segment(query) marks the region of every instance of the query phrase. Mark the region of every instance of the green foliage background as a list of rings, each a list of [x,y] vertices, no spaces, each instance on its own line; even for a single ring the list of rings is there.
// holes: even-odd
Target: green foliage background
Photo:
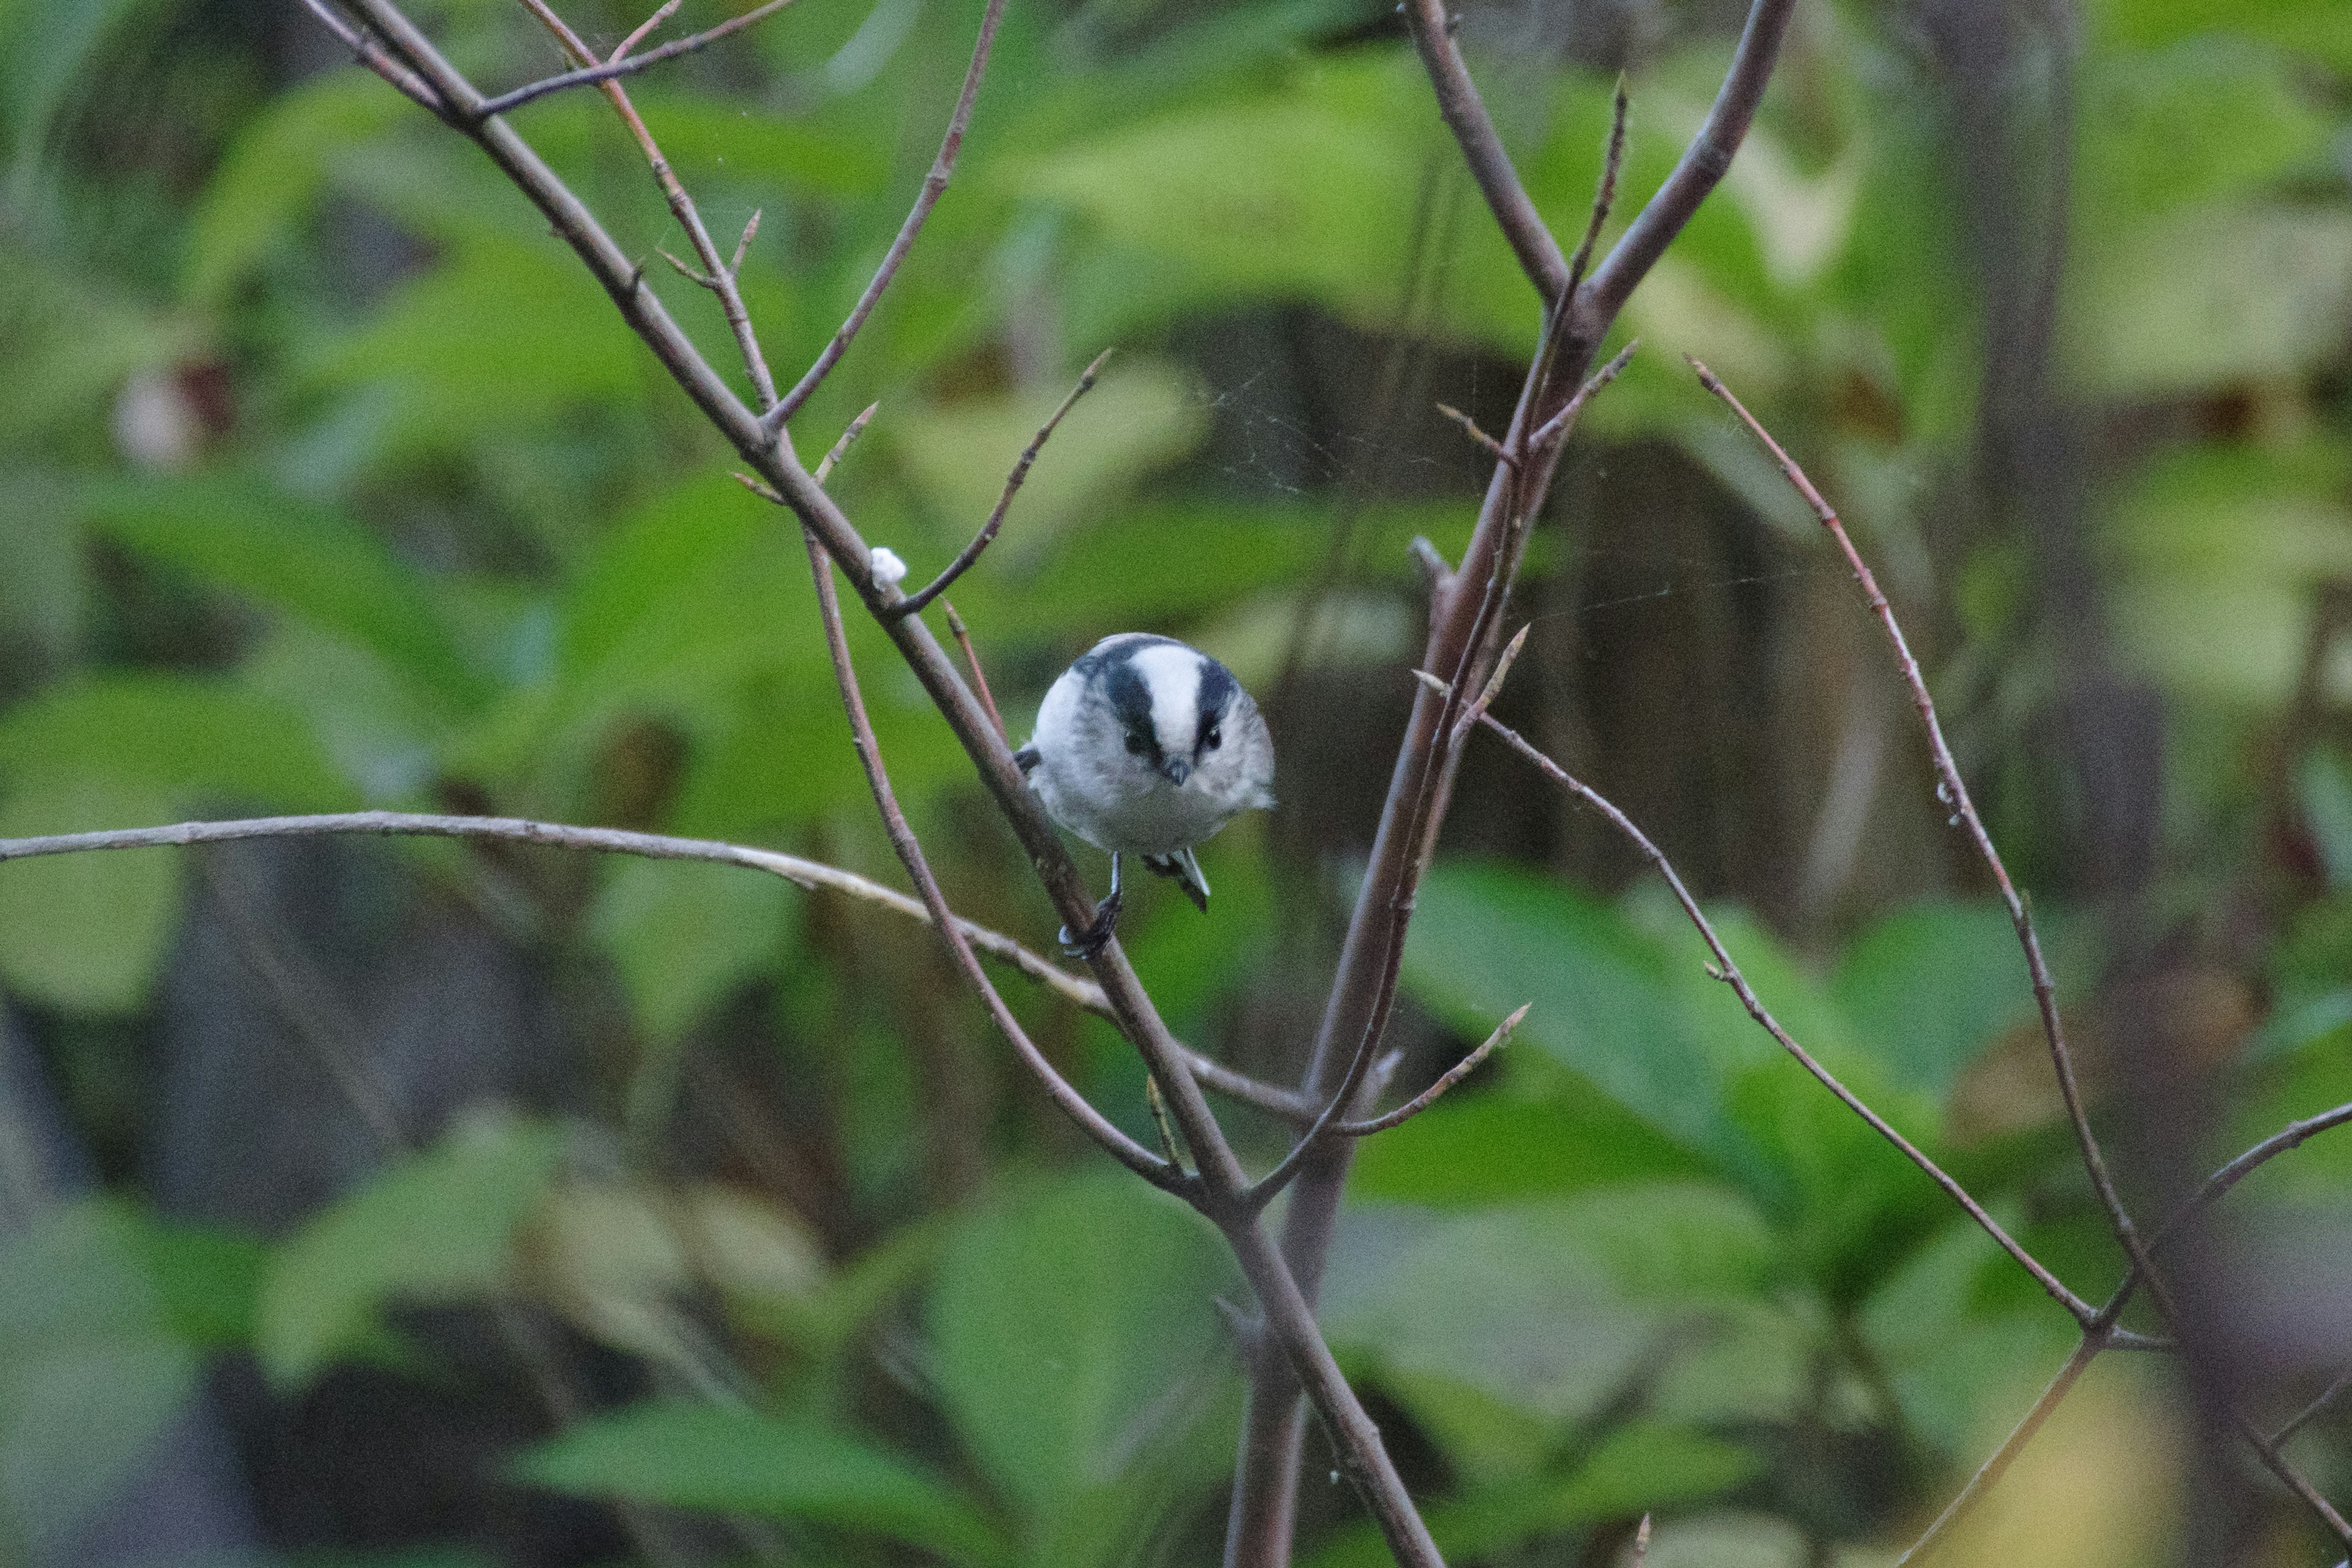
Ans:
[[[76,1543],[175,1432],[197,1390],[228,1398],[250,1467],[290,1467],[249,1542],[257,1561],[476,1564],[628,1560],[602,1509],[565,1536],[555,1496],[640,1503],[683,1534],[688,1559],[814,1564],[1206,1562],[1216,1552],[1240,1392],[1213,1297],[1243,1291],[1214,1237],[1056,1125],[919,931],[734,870],[498,855],[447,844],[356,847],[296,868],[363,905],[383,949],[450,937],[526,963],[554,1024],[515,1035],[528,1067],[443,1095],[329,963],[352,1027],[236,1081],[173,1044],[208,992],[201,935],[259,874],[231,852],[89,855],[0,868],[0,988],[95,1191],[0,1205],[0,1562],[79,1561]],[[294,8],[159,0],[0,0],[0,837],[205,815],[460,808],[764,843],[898,880],[852,757],[797,542],[561,245],[463,140],[363,73]],[[973,528],[1014,455],[1099,349],[1121,351],[1029,479],[1004,536],[955,594],[1016,728],[1053,674],[1095,637],[1143,626],[1188,637],[1274,698],[1286,807],[1219,838],[1213,918],[1147,897],[1127,931],[1139,969],[1187,1038],[1256,1072],[1295,1075],[1421,642],[1407,541],[1458,551],[1475,512],[1476,456],[1425,409],[1493,408],[1535,326],[1534,300],[1480,208],[1384,6],[1013,2],[955,184],[891,295],[796,422],[805,457],[871,401],[882,411],[833,489],[919,576]],[[1803,5],[1758,132],[1620,329],[1643,340],[1626,378],[1593,407],[1523,596],[1538,653],[1512,698],[1517,721],[1612,787],[1717,901],[1740,962],[1791,1030],[2091,1298],[2119,1278],[2025,1032],[2032,998],[1983,883],[1943,835],[1868,627],[1779,479],[1682,371],[1696,353],[1726,376],[1822,481],[1874,557],[1925,650],[1972,776],[2049,923],[2097,1086],[2102,945],[2070,857],[2067,787],[2042,755],[2057,647],[2038,614],[2028,519],[1965,520],[1988,359],[2006,323],[1962,193],[1965,129],[1936,56],[1929,7]],[[1400,1030],[1423,1081],[1521,1002],[1517,1041],[1437,1110],[1364,1148],[1326,1294],[1325,1318],[1462,1563],[1595,1563],[1646,1510],[1664,1521],[1654,1563],[1883,1563],[2063,1359],[2070,1322],[1929,1186],[1779,1053],[1701,967],[1661,891],[1499,755],[1475,754],[1462,822],[1421,903]],[[2032,121],[2071,83],[2053,387],[2097,437],[2084,464],[2089,544],[2116,645],[2168,718],[2155,901],[2223,1129],[2207,1163],[2352,1093],[2352,752],[2315,615],[2352,574],[2352,12],[2329,0],[2090,0],[2070,53],[2022,27],[2001,88]],[[821,347],[869,275],[929,163],[979,14],[971,0],[815,0],[632,89],[716,231],[764,214],[743,283],[771,358],[789,374]],[[1465,36],[1531,192],[1573,234],[1596,175],[1617,55],[1630,55],[1629,207],[1664,176],[1727,54],[1721,8],[1633,6],[1623,38],[1570,47],[1565,12],[1476,11]],[[287,1458],[271,1417],[435,1399],[464,1413],[526,1381],[474,1335],[542,1337],[583,1409],[449,1458],[452,1496],[363,1531],[298,1522],[286,1497],[341,1495],[355,1437]],[[1054,923],[944,729],[869,627],[852,626],[882,746],[958,909],[1045,948]],[[215,1142],[201,1158],[305,1182],[210,1209],[173,1184],[168,1130],[187,1100],[390,1082],[391,1138],[338,1102],[312,1154]],[[515,120],[634,254],[680,247],[647,176],[603,100],[574,92]],[[1849,685],[1889,719],[1846,869],[1817,898],[1794,871],[1830,787]],[[1095,1022],[1020,989],[1013,1000],[1081,1085],[1142,1132],[1139,1069]],[[478,80],[519,82],[555,66],[519,7],[454,0],[425,14]],[[2233,1202],[2244,1215],[2336,1216],[2352,1194],[2352,1143],[2291,1154]],[[1301,1556],[1322,1568],[1381,1559],[1312,1437]],[[2115,1426],[2162,1425],[2166,1374],[2099,1373]],[[2352,1485],[2352,1430],[2323,1420],[2293,1450],[2326,1490]],[[2079,1510],[2127,1507],[2129,1481],[2087,1427]],[[656,258],[647,274],[715,362],[723,323]],[[2161,1560],[2162,1507],[2072,1562]],[[2332,1561],[2282,1507],[2267,1562]],[[310,937],[274,894],[263,939],[299,953]],[[585,5],[574,21],[609,43],[635,16]],[[1271,1160],[1281,1129],[1237,1113],[1238,1135]]]

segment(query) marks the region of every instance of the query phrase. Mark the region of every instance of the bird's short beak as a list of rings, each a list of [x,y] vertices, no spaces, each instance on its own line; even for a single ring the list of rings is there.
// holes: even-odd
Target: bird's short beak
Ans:
[[[1191,763],[1181,758],[1171,758],[1162,763],[1160,772],[1172,784],[1180,787],[1184,784],[1192,771]]]

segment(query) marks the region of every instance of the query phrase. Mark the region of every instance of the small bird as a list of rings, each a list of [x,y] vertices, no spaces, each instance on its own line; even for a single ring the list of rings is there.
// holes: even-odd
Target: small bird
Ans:
[[[1112,857],[1111,891],[1097,907],[1093,927],[1074,940],[1066,927],[1061,939],[1074,956],[1092,957],[1111,937],[1121,905],[1120,860],[1126,853],[1139,854],[1150,870],[1173,879],[1203,912],[1210,894],[1193,849],[1244,810],[1273,807],[1274,753],[1270,732],[1255,702],[1221,662],[1177,640],[1148,634],[1124,633],[1103,639],[1058,678],[1045,696],[1030,742],[1014,755],[1046,812],[1055,822]]]

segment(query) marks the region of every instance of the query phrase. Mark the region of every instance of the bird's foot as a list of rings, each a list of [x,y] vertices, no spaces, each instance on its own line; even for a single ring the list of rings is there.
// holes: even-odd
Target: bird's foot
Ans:
[[[1122,894],[1116,889],[1097,905],[1094,919],[1088,929],[1074,939],[1068,928],[1065,925],[1058,933],[1065,953],[1070,957],[1089,961],[1098,955],[1113,936],[1122,900]]]

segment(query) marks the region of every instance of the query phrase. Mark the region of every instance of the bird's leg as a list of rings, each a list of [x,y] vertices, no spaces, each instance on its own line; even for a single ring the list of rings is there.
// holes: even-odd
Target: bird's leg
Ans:
[[[1076,958],[1090,960],[1099,953],[1113,935],[1122,902],[1120,854],[1113,851],[1110,891],[1096,907],[1094,921],[1087,931],[1075,940],[1066,925],[1058,933],[1066,953]]]

